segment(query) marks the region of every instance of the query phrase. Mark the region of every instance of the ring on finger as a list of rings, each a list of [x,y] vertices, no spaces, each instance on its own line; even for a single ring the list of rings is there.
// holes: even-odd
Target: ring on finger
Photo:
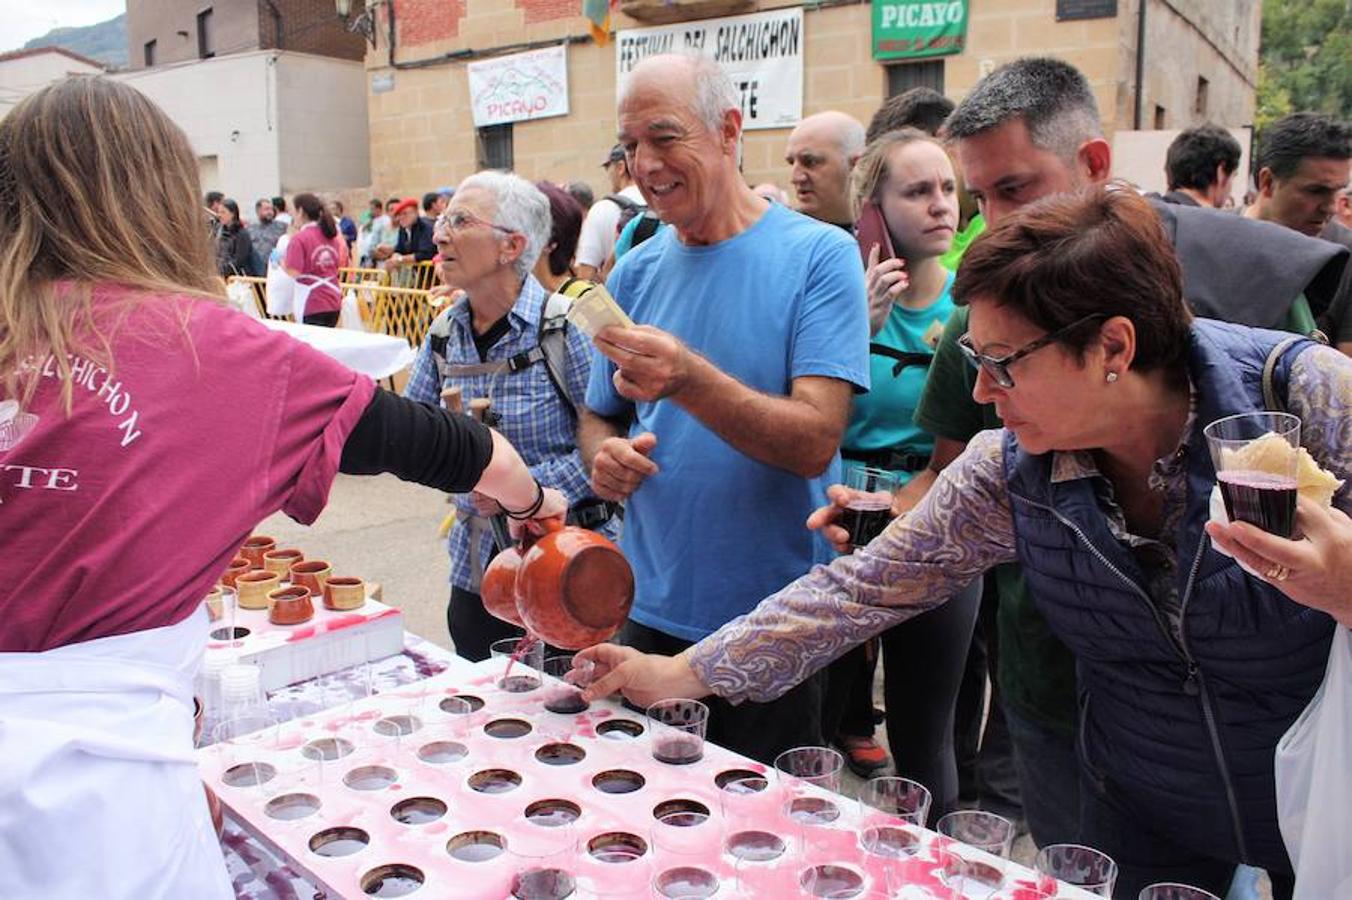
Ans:
[[[1273,564],[1266,573],[1265,577],[1272,580],[1279,581],[1284,581],[1290,576],[1290,571],[1286,566],[1279,564]]]

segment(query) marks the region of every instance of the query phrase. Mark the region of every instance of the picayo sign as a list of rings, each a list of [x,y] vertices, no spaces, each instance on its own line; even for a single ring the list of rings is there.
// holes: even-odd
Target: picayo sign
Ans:
[[[468,64],[468,80],[474,124],[478,127],[564,115],[569,113],[566,50],[564,44],[539,50],[510,55]]]
[[[671,26],[618,31],[616,46],[616,80],[620,90],[632,69],[646,57],[666,53],[698,53],[715,61],[730,76],[741,97],[744,129],[750,130],[792,127],[802,118],[804,30],[801,6],[742,16],[689,22]]]
[[[920,58],[960,53],[964,49],[968,14],[967,0],[872,0],[874,59]]]

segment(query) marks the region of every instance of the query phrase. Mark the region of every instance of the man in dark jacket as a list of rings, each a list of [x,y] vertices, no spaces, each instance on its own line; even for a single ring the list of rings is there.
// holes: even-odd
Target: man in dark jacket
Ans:
[[[260,198],[255,204],[256,220],[254,224],[248,227],[248,234],[252,246],[250,274],[260,277],[266,275],[269,258],[281,237],[287,230],[287,225],[276,218],[276,211],[269,198]]]
[[[1168,148],[1165,166],[1168,190],[1161,198],[1164,202],[1192,206],[1223,208],[1230,194],[1234,176],[1241,158],[1241,148],[1238,142],[1228,131],[1213,124],[1208,123],[1181,132]]]
[[[412,263],[429,261],[435,256],[437,251],[432,237],[433,223],[430,219],[418,215],[418,201],[412,198],[406,198],[398,203],[391,214],[399,229],[394,252],[385,263],[386,269],[395,269]]]

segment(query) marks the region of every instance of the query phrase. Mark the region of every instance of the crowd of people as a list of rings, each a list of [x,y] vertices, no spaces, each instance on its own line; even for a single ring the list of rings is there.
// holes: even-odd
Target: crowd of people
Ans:
[[[204,240],[192,155],[182,134],[132,88],[101,79],[72,79],[34,94],[0,123],[0,468],[49,466],[49,492],[0,482],[0,516],[26,522],[0,566],[21,605],[3,599],[0,759],[24,758],[22,777],[0,783],[0,860],[54,896],[100,893],[101,863],[60,864],[94,845],[101,859],[136,859],[179,896],[228,896],[191,769],[189,681],[202,651],[200,599],[254,523],[280,508],[304,522],[318,515],[335,474],[389,472],[454,494],[447,624],[457,652],[476,660],[515,629],[487,614],[478,590],[486,562],[529,522],[558,517],[616,538],[635,572],[635,606],[615,642],[585,651],[599,669],[592,695],[618,691],[638,704],[675,696],[708,698],[708,739],[767,764],[787,748],[833,743],[864,778],[892,767],[933,791],[933,820],[971,799],[1025,821],[1035,843],[1088,843],[1116,859],[1122,898],[1155,881],[1186,882],[1225,896],[1240,865],[1266,869],[1276,898],[1291,897],[1296,873],[1279,827],[1272,761],[1277,743],[1319,689],[1335,630],[1352,625],[1352,490],[1325,506],[1300,499],[1296,540],[1207,519],[1215,471],[1201,428],[1219,418],[1280,407],[1299,416],[1312,460],[1344,483],[1352,476],[1352,127],[1334,117],[1298,112],[1259,134],[1251,202],[1230,210],[1241,150],[1229,132],[1208,124],[1181,133],[1164,160],[1169,190],[1148,196],[1117,180],[1093,93],[1081,72],[1058,59],[1024,58],[989,73],[957,104],[925,88],[888,100],[867,125],[837,110],[808,116],[786,137],[784,189],[747,183],[739,168],[742,116],[733,83],[707,59],[659,55],[636,66],[618,97],[618,142],[602,160],[608,193],[487,170],[418,198],[373,199],[359,224],[312,193],[258,200],[247,226],[235,201],[208,192],[212,241]],[[446,305],[431,326],[400,397],[219,305],[219,276],[264,271],[270,262],[304,287],[304,322],[336,324],[339,268],[432,262]],[[127,168],[167,206],[128,259],[120,224],[85,230],[111,165]],[[869,541],[842,526],[859,474],[880,472],[894,484],[886,530]],[[570,301],[602,283],[632,321],[587,338],[565,316]],[[1006,783],[967,783],[992,760],[997,731],[1008,743]],[[51,151],[39,138],[57,117],[88,136]],[[268,441],[250,441],[218,398],[257,415]],[[91,717],[87,697],[112,691],[118,707]],[[44,679],[76,660],[79,675],[56,689]],[[114,798],[99,816],[73,816],[94,796]],[[877,662],[883,662],[883,709],[872,700]],[[881,717],[893,760],[874,736]]]

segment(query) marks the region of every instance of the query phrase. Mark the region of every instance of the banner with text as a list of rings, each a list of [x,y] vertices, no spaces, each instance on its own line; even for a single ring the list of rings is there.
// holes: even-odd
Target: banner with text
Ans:
[[[630,71],[646,57],[670,52],[697,53],[715,61],[731,78],[741,97],[744,130],[793,127],[802,118],[804,38],[802,7],[795,7],[747,15],[688,22],[670,26],[618,31],[616,45],[616,88],[621,90]]]
[[[873,55],[875,59],[912,59],[960,53],[964,50],[968,15],[967,0],[872,0]]]
[[[569,113],[566,49],[563,44],[548,48],[468,63],[468,84],[471,97],[473,120],[476,127],[565,115]]]

